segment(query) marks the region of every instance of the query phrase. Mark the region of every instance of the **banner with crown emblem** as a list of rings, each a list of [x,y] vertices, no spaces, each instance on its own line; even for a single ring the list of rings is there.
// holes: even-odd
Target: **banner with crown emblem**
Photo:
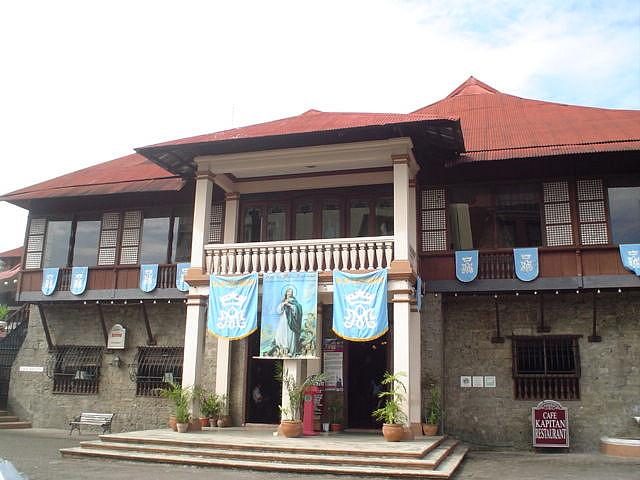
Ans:
[[[455,254],[456,276],[459,281],[464,282],[471,282],[477,277],[478,271],[478,250],[470,250],[466,251],[456,251]]]
[[[317,302],[318,276],[317,272],[285,272],[281,273],[264,273],[263,280],[260,344],[260,357],[289,359],[294,358],[317,358]]]
[[[619,247],[621,257],[623,265],[626,269],[630,270],[636,274],[636,275],[640,276],[640,244],[620,244]]]
[[[154,290],[157,284],[158,264],[149,264],[145,265],[141,265],[140,269],[139,284],[140,289],[145,292],[148,293]]]
[[[55,290],[57,283],[58,278],[59,268],[44,268],[42,275],[42,281],[41,290],[44,295],[48,296],[52,294]]]
[[[176,287],[179,291],[186,292],[189,290],[189,285],[185,281],[185,275],[187,271],[190,267],[190,263],[178,263],[176,266]]]
[[[334,288],[333,297],[333,331],[339,336],[348,340],[359,341],[368,341],[382,336],[388,329],[387,290],[387,269],[381,269],[362,274],[354,274],[333,270],[333,277]]]
[[[234,277],[211,275],[210,280],[208,315],[207,328],[214,335],[232,340],[242,339],[257,330],[258,293],[258,273],[253,273]]]
[[[539,274],[538,248],[513,248],[514,256],[515,272],[518,279],[528,282],[537,278]]]
[[[80,295],[85,292],[87,282],[88,274],[88,266],[77,266],[72,268],[70,288],[70,292],[75,295]]]

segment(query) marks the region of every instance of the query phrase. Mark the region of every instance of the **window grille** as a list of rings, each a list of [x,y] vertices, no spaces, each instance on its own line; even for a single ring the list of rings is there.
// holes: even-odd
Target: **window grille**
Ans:
[[[118,235],[121,217],[120,213],[115,212],[103,213],[101,224],[101,229],[99,245],[98,260],[98,265],[114,265],[116,260],[116,254]]]
[[[143,396],[159,396],[159,389],[171,382],[181,385],[182,379],[183,355],[183,347],[173,347],[162,346],[158,347],[139,347],[133,364],[130,365],[130,379],[136,383],[136,395]]]
[[[27,249],[25,261],[25,269],[36,269],[41,267],[44,244],[45,233],[46,233],[47,220],[43,218],[35,218],[30,220],[27,242]]]
[[[599,245],[608,243],[608,235],[606,214],[605,209],[604,188],[602,179],[585,179],[577,181],[577,190],[578,210],[580,226],[580,236],[581,244],[586,245]]]
[[[552,182],[543,182],[544,211],[546,239],[547,246],[560,246],[573,245],[574,242],[573,235],[570,204],[569,199],[569,189],[567,181],[556,181]]]
[[[210,217],[209,232],[209,243],[223,243],[223,236],[224,214],[225,202],[214,202],[211,207]]]
[[[445,190],[441,188],[432,188],[421,191],[420,201],[420,238],[423,251],[440,251],[447,250],[447,236],[446,213]]]
[[[53,379],[53,393],[76,394],[98,394],[101,364],[102,363],[103,347],[97,346],[57,346],[50,357],[47,366],[47,375]]]
[[[514,393],[515,399],[524,400],[542,399],[575,400],[580,399],[580,360],[577,336],[542,336],[540,337],[513,337],[512,342]]]
[[[126,211],[123,216],[123,221],[122,242],[120,253],[120,264],[127,265],[134,265],[138,263],[140,236],[140,232],[142,220],[142,211]]]

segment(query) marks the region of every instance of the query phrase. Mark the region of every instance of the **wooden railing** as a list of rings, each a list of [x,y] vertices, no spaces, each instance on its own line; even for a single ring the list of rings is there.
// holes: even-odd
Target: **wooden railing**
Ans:
[[[513,253],[487,253],[479,252],[478,278],[483,279],[511,279],[515,278],[514,261]]]
[[[303,272],[341,270],[371,270],[389,266],[393,258],[394,237],[390,236],[378,237],[342,238],[332,239],[250,243],[222,244],[209,244],[205,248],[207,271],[215,274],[228,275],[232,274],[299,271]]]
[[[579,377],[576,375],[528,375],[524,376],[514,376],[514,399],[527,400],[546,399],[551,398],[559,400],[580,400],[580,392]]]

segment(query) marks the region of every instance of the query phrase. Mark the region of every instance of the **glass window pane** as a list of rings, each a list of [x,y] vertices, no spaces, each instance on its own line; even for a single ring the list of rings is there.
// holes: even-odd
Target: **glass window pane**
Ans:
[[[76,224],[75,237],[72,266],[95,266],[97,263],[98,245],[101,223],[99,219],[94,220],[78,220]]]
[[[381,199],[376,202],[375,209],[376,235],[384,236],[389,235],[393,235],[394,229],[394,222],[393,201],[390,197],[386,199]]]
[[[62,221],[49,221],[47,227],[46,241],[43,265],[45,267],[62,267],[67,266],[72,222],[68,220]]]
[[[506,185],[497,187],[495,200],[496,210],[497,247],[529,247],[542,245],[542,238],[540,220],[540,207],[541,199],[538,185]]]
[[[494,244],[493,239],[494,235],[492,199],[490,191],[484,187],[473,187],[469,186],[452,188],[449,192],[449,223],[453,250],[464,250],[474,248],[493,248]]]
[[[143,225],[140,262],[142,264],[162,264],[167,262],[168,244],[170,222],[170,218],[166,213],[164,214],[155,213],[145,213],[145,217],[143,220]]]
[[[369,236],[369,225],[370,211],[368,202],[363,200],[353,200],[350,202],[349,219],[349,237],[356,237]]]
[[[312,239],[314,232],[313,225],[314,227],[313,214],[313,202],[306,200],[298,203],[295,213],[295,240]]]
[[[172,255],[171,263],[185,262],[189,262],[190,260],[193,226],[193,213],[191,208],[184,208],[175,212],[173,230]]]
[[[640,242],[640,187],[616,187],[608,189],[609,205],[611,225],[612,240],[614,244],[619,244],[636,243]]]
[[[267,219],[267,241],[278,241],[286,239],[286,224],[287,220],[286,209],[281,206],[272,206],[268,208]]]
[[[341,215],[340,204],[337,202],[324,202],[322,210],[322,238],[326,239],[333,238],[337,238],[341,237]]]
[[[259,208],[248,208],[245,212],[243,223],[243,242],[261,242],[262,213],[262,210]]]

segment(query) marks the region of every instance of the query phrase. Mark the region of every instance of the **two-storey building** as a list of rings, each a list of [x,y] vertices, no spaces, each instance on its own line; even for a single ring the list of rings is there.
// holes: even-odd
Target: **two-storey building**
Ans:
[[[234,423],[278,423],[278,405],[287,401],[273,374],[276,361],[259,358],[259,332],[239,341],[217,338],[205,333],[210,275],[298,271],[318,271],[318,359],[282,361],[287,371],[298,377],[329,369],[342,378],[330,396],[342,404],[342,418],[350,428],[371,428],[379,381],[384,371],[407,372],[407,413],[414,428],[422,421],[431,385],[439,386],[443,394],[445,431],[470,442],[525,447],[530,439],[530,407],[541,399],[552,398],[568,403],[574,427],[571,440],[580,449],[594,448],[600,435],[623,432],[638,401],[640,279],[622,266],[617,244],[640,243],[640,113],[563,105],[512,97],[471,78],[442,100],[410,114],[329,113],[312,110],[291,118],[139,148],[135,154],[4,195],[1,199],[30,209],[18,300],[32,304],[29,332],[15,364],[10,393],[10,408],[38,426],[61,426],[82,409],[117,411],[116,429],[149,428],[165,422],[168,408],[154,390],[168,380],[201,385],[228,395]],[[371,342],[351,342],[332,332],[332,271],[364,272],[384,268],[388,271],[389,332]],[[539,276],[525,283],[516,277],[513,248],[538,247]],[[477,278],[465,284],[456,279],[455,251],[478,250]],[[147,293],[138,288],[142,264],[158,264],[157,288]],[[89,266],[85,292],[72,294],[72,267]],[[43,268],[60,268],[55,292],[43,295]],[[113,325],[126,328],[125,349],[106,349]],[[187,293],[176,288],[177,263],[190,262]],[[419,310],[415,293],[418,276],[423,280],[424,297]],[[44,372],[19,372],[19,365],[45,366]]]

